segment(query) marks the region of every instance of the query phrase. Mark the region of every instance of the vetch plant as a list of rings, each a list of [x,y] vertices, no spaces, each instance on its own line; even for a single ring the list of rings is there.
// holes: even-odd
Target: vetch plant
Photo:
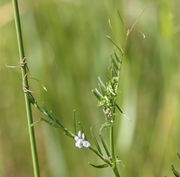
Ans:
[[[74,139],[75,143],[75,147],[80,148],[87,148],[98,156],[104,163],[96,165],[91,163],[88,163],[93,167],[98,168],[102,168],[111,167],[116,177],[120,176],[117,166],[121,161],[116,157],[114,147],[114,126],[116,114],[116,110],[120,111],[120,113],[123,113],[121,109],[118,105],[116,101],[118,93],[119,82],[120,68],[122,61],[115,51],[112,57],[111,56],[110,78],[105,84],[99,76],[98,79],[99,91],[96,87],[92,92],[96,97],[98,101],[98,106],[103,110],[105,121],[101,126],[99,130],[99,137],[100,143],[98,141],[91,128],[91,135],[93,140],[96,147],[93,147],[91,142],[90,142],[86,138],[81,125],[77,126],[81,123],[77,121],[74,113],[74,123],[73,121],[74,128],[74,132],[69,130],[58,120],[54,114],[45,107],[40,106],[36,100],[33,96],[31,92],[28,92],[29,99],[32,105],[40,111],[42,115],[39,120],[31,124],[32,127],[43,121],[54,127],[59,128],[69,137]],[[110,150],[108,147],[103,137],[102,132],[103,128],[108,128],[109,130],[110,141],[109,144]],[[101,142],[104,151],[107,154],[103,154],[103,151],[100,145]],[[79,126],[78,132],[76,131]]]
[[[93,152],[99,158],[104,162],[98,165],[89,163],[92,167],[99,168],[105,168],[109,167],[113,170],[115,177],[120,177],[117,165],[121,162],[116,155],[115,151],[114,132],[114,127],[116,120],[116,112],[118,111],[123,115],[123,111],[117,103],[118,90],[119,86],[119,80],[121,65],[125,50],[115,43],[108,35],[108,39],[116,46],[120,53],[115,51],[111,57],[111,62],[109,79],[104,83],[100,77],[98,77],[98,88],[93,89],[92,92],[96,97],[98,102],[98,106],[102,109],[105,118],[104,123],[100,126],[99,131],[99,136],[97,139],[91,127],[91,135],[94,143],[90,142],[86,137],[83,130],[82,125],[76,120],[75,113],[73,121],[74,131],[71,131],[64,126],[53,113],[53,112],[48,110],[45,106],[41,106],[34,97],[29,87],[28,80],[28,73],[29,71],[24,51],[20,21],[18,5],[18,0],[12,0],[14,9],[14,13],[17,35],[20,59],[20,66],[22,70],[22,78],[25,100],[27,115],[30,140],[34,172],[34,177],[40,177],[37,153],[34,132],[34,126],[43,121],[47,123],[53,127],[61,129],[65,135],[73,139],[76,148],[80,149],[85,148]],[[31,105],[38,109],[41,114],[40,119],[34,122],[32,116]],[[103,136],[103,130],[106,128],[109,132],[109,141],[108,145]],[[133,30],[137,22],[137,19],[134,24],[127,30],[126,41],[128,37]],[[95,146],[94,148],[93,143]]]

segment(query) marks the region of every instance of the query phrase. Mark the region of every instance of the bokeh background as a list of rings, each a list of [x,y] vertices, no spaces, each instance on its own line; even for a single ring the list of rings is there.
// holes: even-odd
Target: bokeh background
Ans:
[[[127,116],[117,114],[116,129],[116,143],[115,147],[119,157],[123,163],[118,166],[123,177],[148,177],[173,176],[171,170],[171,164],[180,165],[175,153],[180,149],[180,60],[180,0],[174,0],[62,0],[24,1],[20,0],[21,16],[25,49],[31,75],[41,81],[47,88],[48,92],[43,91],[37,81],[29,80],[35,96],[42,105],[47,105],[68,128],[72,130],[73,109],[77,109],[76,116],[81,121],[89,137],[89,127],[93,127],[96,133],[104,120],[102,111],[97,108],[97,102],[90,90],[97,86],[97,77],[101,76],[104,81],[108,78],[108,68],[110,60],[110,56],[116,48],[107,40],[106,35],[111,35],[117,43],[123,45],[126,29],[131,26],[141,11],[146,7],[144,12],[130,36],[121,72],[118,102]],[[7,68],[6,65],[17,65],[19,60],[12,6],[10,0],[0,0],[0,7],[0,177],[32,177],[33,175],[26,116],[22,87],[20,68],[13,69]],[[35,127],[40,168],[42,177],[108,177],[113,176],[111,169],[100,170],[89,167],[88,162],[101,163],[92,152],[76,149],[72,140],[64,136],[61,131],[43,123]],[[33,109],[34,119],[38,121],[39,113]],[[121,13],[121,19],[117,12]],[[112,24],[109,25],[109,18]]]

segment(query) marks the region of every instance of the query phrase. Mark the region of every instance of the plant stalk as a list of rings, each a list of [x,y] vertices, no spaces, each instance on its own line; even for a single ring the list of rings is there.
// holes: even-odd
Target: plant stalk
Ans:
[[[112,164],[112,168],[114,173],[116,177],[120,177],[119,170],[118,172],[116,161],[114,149],[114,137],[113,126],[113,124],[111,128],[110,126],[110,146],[111,152]]]
[[[116,177],[120,177],[120,175],[116,165],[115,166],[113,169],[113,171]]]
[[[14,16],[16,29],[17,39],[19,51],[20,63],[23,63],[21,69],[23,86],[28,90],[29,88],[28,80],[27,76],[28,70],[26,64],[25,62],[24,64],[25,53],[24,50],[22,33],[21,28],[20,18],[18,5],[18,1],[16,0],[12,0],[13,7],[14,11]],[[34,131],[34,127],[30,125],[33,123],[31,104],[28,95],[29,94],[28,92],[24,92],[25,102],[26,111],[27,115],[28,129],[30,141],[31,150],[33,167],[34,173],[34,177],[40,177],[40,173],[39,169],[38,158],[37,154],[35,136]]]
[[[104,158],[99,152],[98,154],[98,150],[97,152],[93,147],[89,147],[89,149],[102,159],[102,160],[110,166],[112,166],[112,165],[109,161],[109,160]]]
[[[114,146],[114,137],[113,133],[114,135],[113,130],[113,124],[111,128],[110,126],[110,144],[111,154],[112,162],[116,161],[115,160]]]

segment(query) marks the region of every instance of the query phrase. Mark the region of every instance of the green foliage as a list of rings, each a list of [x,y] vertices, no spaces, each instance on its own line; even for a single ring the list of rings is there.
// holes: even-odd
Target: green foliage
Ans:
[[[180,177],[180,172],[179,172],[175,169],[174,165],[170,166],[172,167],[173,175],[174,173],[175,177]]]
[[[116,101],[118,93],[119,81],[119,77],[120,67],[122,63],[122,62],[116,53],[116,51],[112,57],[111,55],[111,65],[110,69],[111,73],[111,76],[108,82],[104,83],[103,82],[99,76],[98,79],[98,84],[100,91],[96,88],[93,90],[92,91],[98,100],[98,107],[101,107],[103,110],[106,120],[109,121],[109,120],[114,121],[115,111],[116,106],[121,113],[123,112],[117,104]]]
[[[171,165],[172,170],[175,177],[180,177],[180,172],[175,169],[174,165]],[[180,160],[180,153],[178,152],[177,154]]]
[[[111,156],[107,146],[101,134],[99,136],[105,151],[108,158],[112,157]]]
[[[95,165],[91,163],[88,164],[95,168],[107,168],[108,166],[108,164]]]
[[[120,107],[116,104],[118,94],[119,82],[120,69],[122,62],[122,61],[118,56],[116,52],[113,53],[115,54],[111,56],[110,76],[109,77],[108,81],[105,83],[102,81],[100,77],[98,77],[98,82],[99,90],[96,88],[92,91],[97,99],[98,101],[98,107],[102,108],[105,117],[105,121],[101,126],[99,130],[99,136],[102,144],[107,156],[110,160],[113,171],[116,177],[119,177],[120,175],[117,168],[117,164],[115,156],[114,145],[115,144],[114,139],[114,133],[113,129],[115,117],[116,109],[117,109],[122,113],[123,113]],[[102,134],[102,130],[105,128],[109,128],[110,141],[109,145],[110,149],[110,153],[107,146],[104,140]],[[110,41],[122,52],[122,50],[120,50],[113,40]],[[124,53],[122,53],[122,58],[123,56]]]
[[[92,128],[89,130],[91,131],[91,135],[93,139],[97,149],[100,154],[103,155],[100,147],[96,137],[95,136]]]
[[[79,120],[83,120],[83,128],[87,131],[91,125],[96,129],[104,119],[98,119],[99,111],[92,105],[94,101],[89,91],[96,81],[96,76],[100,75],[104,83],[109,77],[105,68],[108,63],[107,56],[115,49],[104,36],[111,33],[117,46],[123,46],[123,37],[121,32],[131,25],[139,12],[147,5],[146,10],[129,37],[126,52],[120,85],[120,95],[116,100],[132,121],[118,118],[116,127],[122,127],[115,134],[117,154],[121,154],[121,158],[125,159],[126,168],[121,168],[122,176],[128,177],[137,176],[163,176],[165,170],[169,165],[180,142],[176,141],[179,137],[179,81],[180,69],[179,58],[180,54],[179,25],[180,18],[179,14],[180,0],[160,0],[162,1],[152,0],[149,7],[146,1],[126,1],[125,5],[122,1],[90,1],[86,0],[68,1],[47,0],[43,1],[20,1],[22,22],[27,61],[30,69],[29,75],[38,78],[48,89],[47,93],[43,92],[34,81],[30,79],[30,84],[33,94],[42,105],[47,104],[46,108],[52,109],[59,121],[74,131],[72,124],[72,109],[76,108],[79,112],[76,116],[77,128]],[[0,170],[1,176],[21,176],[32,177],[31,159],[27,158],[30,154],[26,125],[23,97],[18,68],[11,70],[5,65],[18,65],[18,56],[16,38],[13,25],[11,1],[1,0],[0,13],[4,18],[0,18],[0,99],[0,135]],[[95,177],[101,176],[101,171],[90,168],[85,162],[92,152],[88,151],[86,157],[79,151],[74,150],[74,142],[66,139],[62,132],[53,130],[48,126],[34,126],[38,139],[38,154],[40,162],[43,166],[43,172],[48,177],[66,176],[83,177],[87,175]],[[43,114],[39,115],[35,109],[33,109],[34,118],[47,117]],[[117,16],[117,7],[120,17],[124,19],[123,26],[119,24],[120,20]],[[107,128],[103,135],[105,141],[108,145]],[[90,161],[96,162],[97,157],[92,155]],[[110,19],[112,28],[108,28],[108,19]],[[168,170],[168,177],[173,176],[172,171]],[[60,174],[66,170],[66,175]],[[86,136],[90,136],[89,131]],[[26,164],[24,169],[22,164]],[[106,169],[108,174],[110,169]]]
[[[98,100],[98,106],[102,108],[105,116],[106,120],[101,126],[99,130],[99,137],[107,156],[107,158],[105,158],[102,152],[98,142],[91,128],[91,135],[94,141],[97,150],[92,147],[92,146],[88,141],[89,145],[88,148],[93,152],[102,160],[106,163],[102,165],[98,165],[90,164],[90,165],[96,168],[104,168],[109,166],[112,167],[115,176],[119,177],[120,176],[116,166],[117,160],[115,157],[114,146],[113,123],[115,119],[115,111],[116,107],[120,112],[122,112],[120,108],[117,104],[116,101],[118,93],[120,65],[123,63],[121,61],[115,52],[114,55],[111,59],[111,68],[110,66],[111,75],[109,80],[105,85],[99,76],[98,81],[100,82],[98,83],[100,91],[98,89],[94,89],[93,92],[96,97]],[[74,130],[75,134],[74,134],[70,131],[58,120],[54,114],[45,107],[41,107],[38,103],[34,97],[31,92],[27,92],[28,97],[28,101],[44,115],[44,116],[39,119],[39,120],[32,123],[31,126],[32,127],[39,123],[43,121],[47,123],[51,126],[63,130],[64,134],[76,140],[76,142],[82,143],[82,145],[75,145],[80,148],[84,147],[83,142],[87,140],[85,140],[84,130],[81,124],[81,122],[78,122],[79,126],[79,131],[77,136],[76,132],[77,134],[77,121],[75,115],[75,110],[73,113],[73,122]],[[104,128],[109,128],[110,140],[110,148],[111,152],[110,153],[101,133]]]

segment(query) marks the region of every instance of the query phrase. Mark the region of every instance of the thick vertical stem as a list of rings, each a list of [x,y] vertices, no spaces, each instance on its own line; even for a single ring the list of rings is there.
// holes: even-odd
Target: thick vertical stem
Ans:
[[[28,92],[24,92],[25,102],[27,116],[28,128],[30,140],[31,149],[33,166],[34,173],[34,177],[40,177],[40,175],[38,161],[36,146],[34,131],[34,129],[31,125],[33,122],[31,106],[31,104],[28,98]],[[19,10],[18,5],[18,1],[16,0],[12,0],[14,12],[14,16],[16,29],[18,45],[19,50],[20,62],[23,63],[24,63],[25,54],[24,51],[22,34],[20,20]],[[26,89],[29,89],[29,86],[27,76],[27,68],[25,63],[21,68],[23,85]]]

